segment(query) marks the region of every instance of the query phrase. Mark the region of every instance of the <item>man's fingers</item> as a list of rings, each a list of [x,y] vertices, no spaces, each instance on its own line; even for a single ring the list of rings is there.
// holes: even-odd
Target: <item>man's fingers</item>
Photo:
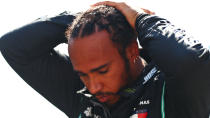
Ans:
[[[116,2],[108,1],[101,1],[103,2],[98,2],[90,6],[92,6],[93,7],[101,5],[105,5],[115,7],[117,3]]]
[[[128,5],[123,2],[119,2],[107,1],[103,1],[101,2],[96,3],[92,5],[91,6],[91,7],[95,7],[100,5],[104,5],[114,7],[120,11],[123,12],[123,8],[130,7]]]
[[[123,7],[127,5],[122,2],[116,3],[118,2],[108,1],[103,1],[101,2],[96,3],[90,6],[92,6],[93,7],[101,5],[105,5],[114,7],[118,9],[118,10],[122,10],[118,7]],[[156,13],[154,12],[153,12],[147,9],[141,8],[144,12],[150,14],[150,15],[154,15]]]
[[[155,15],[155,12],[153,12],[147,9],[141,8],[144,12],[151,15]]]
[[[102,1],[104,2],[99,2],[92,5],[90,6],[95,7],[101,5],[105,5],[109,6],[114,7],[120,11],[126,18],[129,23],[133,28],[134,30],[135,28],[135,22],[138,15],[143,13],[154,14],[154,13],[146,9],[139,9],[141,8],[135,9],[123,2],[118,2],[106,1]]]

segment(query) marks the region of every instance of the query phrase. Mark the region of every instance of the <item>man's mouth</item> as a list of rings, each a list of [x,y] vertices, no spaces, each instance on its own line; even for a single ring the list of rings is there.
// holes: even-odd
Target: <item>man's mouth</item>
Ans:
[[[98,96],[95,97],[101,102],[104,103],[108,101],[109,97],[108,95],[100,95]]]

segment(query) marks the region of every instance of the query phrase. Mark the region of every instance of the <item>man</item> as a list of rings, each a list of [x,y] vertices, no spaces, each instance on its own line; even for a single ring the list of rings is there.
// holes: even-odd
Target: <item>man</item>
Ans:
[[[115,103],[119,99],[119,95],[115,95],[121,88],[137,79],[144,66],[142,61],[139,56],[138,45],[136,39],[136,35],[134,31],[130,26],[122,14],[118,11],[111,7],[101,7],[85,12],[82,16],[78,17],[66,33],[69,35],[69,52],[71,61],[73,65],[74,69],[78,74],[83,82],[90,92],[98,98],[100,102],[104,102],[110,105]]]
[[[60,16],[43,21],[40,20],[5,35],[1,38],[0,47],[2,53],[8,62],[21,77],[36,90],[70,117],[117,118],[126,118],[130,117],[135,118],[165,118],[208,118],[210,111],[210,76],[208,72],[210,70],[209,51],[198,42],[189,37],[183,30],[178,29],[172,25],[166,20],[158,17],[135,11],[123,3],[103,2],[101,4],[113,6],[122,12],[125,18],[115,9],[103,6],[90,10],[79,16],[67,31],[68,39],[70,61],[67,56],[60,55],[52,49],[61,42],[65,42],[64,32],[68,24],[75,17],[63,14]],[[136,41],[135,28],[138,33],[138,38],[143,48],[140,53]],[[148,64],[144,63],[140,55],[145,58]],[[87,87],[80,89],[83,87],[82,82]],[[79,77],[73,72],[76,71]],[[79,76],[82,81],[80,83]]]

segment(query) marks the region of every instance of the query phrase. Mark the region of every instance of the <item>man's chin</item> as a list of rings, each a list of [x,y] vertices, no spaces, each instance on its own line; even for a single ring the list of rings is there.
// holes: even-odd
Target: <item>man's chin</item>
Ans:
[[[104,96],[97,96],[97,98],[99,102],[107,104],[108,106],[112,106],[113,105],[119,100],[120,96],[116,95],[106,95]]]
[[[98,101],[102,103],[106,103],[110,100],[111,96],[109,95],[99,95],[101,96],[97,96]]]

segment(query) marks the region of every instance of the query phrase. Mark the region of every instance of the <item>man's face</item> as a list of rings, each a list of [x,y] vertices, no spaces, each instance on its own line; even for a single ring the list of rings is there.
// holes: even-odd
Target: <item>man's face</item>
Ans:
[[[97,32],[90,35],[82,38],[78,38],[71,43],[69,47],[69,53],[74,69],[79,74],[80,78],[90,92],[91,94],[95,95],[97,99],[101,102],[106,104],[111,105],[115,103],[119,100],[119,96],[115,94],[119,91],[120,87],[121,88],[127,84],[127,81],[129,77],[129,73],[126,70],[125,61],[119,53],[118,50],[114,44],[110,39],[110,37],[108,33],[104,30],[104,31]]]

